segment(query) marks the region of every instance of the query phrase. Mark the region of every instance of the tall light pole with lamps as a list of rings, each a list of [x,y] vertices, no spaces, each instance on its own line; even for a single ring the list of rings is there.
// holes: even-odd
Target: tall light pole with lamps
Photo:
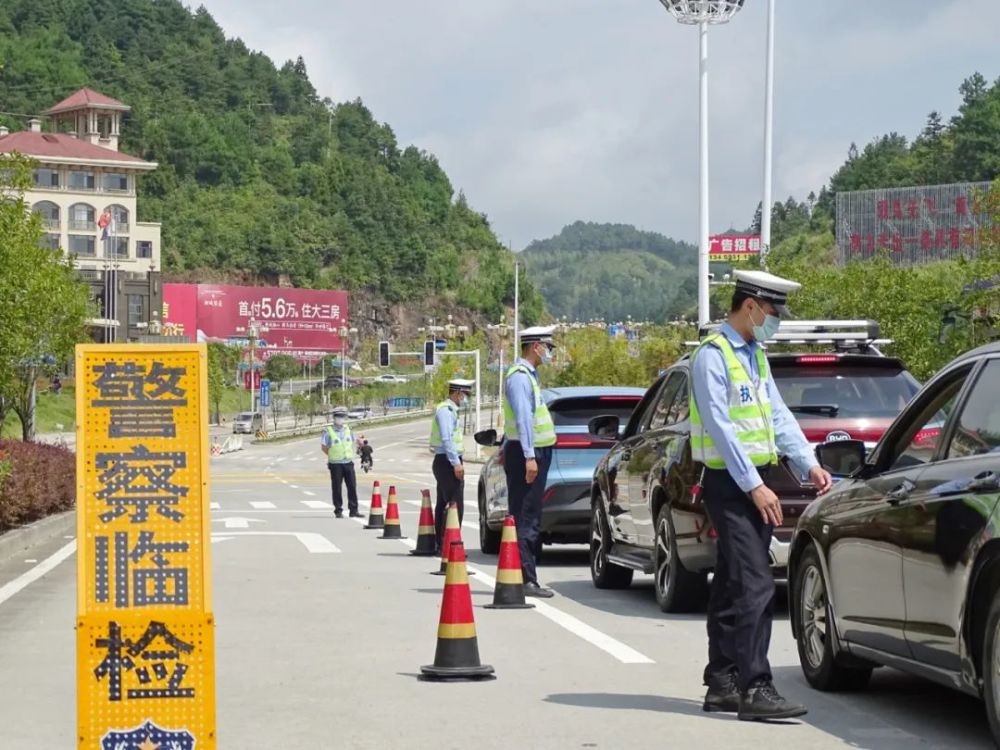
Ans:
[[[342,393],[345,407],[347,403],[346,391],[347,387],[346,360],[346,353],[349,335],[357,333],[358,329],[350,327],[346,319],[338,329],[338,334],[341,341],[341,345]]]
[[[773,106],[774,72],[774,46],[775,0],[768,0],[767,11],[766,58],[765,69],[765,109],[764,142],[763,192],[761,218],[761,265],[766,268],[771,239],[772,176],[773,156]]]
[[[498,324],[488,324],[488,329],[495,331],[499,338],[499,344],[498,349],[499,353],[498,368],[498,396],[497,405],[498,413],[502,414],[503,395],[504,375],[504,352],[507,337],[511,331],[511,327],[506,323],[505,316],[502,315]]]
[[[681,23],[698,26],[700,34],[700,154],[699,250],[698,263],[698,309],[699,327],[709,322],[709,164],[708,127],[708,26],[727,23],[744,5],[745,0],[660,0],[661,4]]]

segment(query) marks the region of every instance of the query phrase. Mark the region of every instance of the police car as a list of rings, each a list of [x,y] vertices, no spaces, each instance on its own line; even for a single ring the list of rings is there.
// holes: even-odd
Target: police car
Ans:
[[[688,372],[690,355],[685,355],[662,375],[646,393],[628,421],[610,414],[591,420],[590,433],[615,443],[598,465],[592,482],[590,559],[592,580],[597,588],[622,588],[630,585],[634,570],[653,574],[656,597],[663,611],[682,611],[702,607],[707,595],[707,574],[715,564],[715,533],[696,489],[701,467],[690,458],[688,409]],[[872,321],[782,321],[779,331],[766,345],[770,369],[783,398],[813,445],[842,440],[860,440],[873,447],[920,386],[898,358],[884,356],[879,348],[892,342],[880,337],[878,325]],[[770,552],[772,565],[778,578],[786,576],[789,544],[797,519],[816,496],[815,488],[785,460],[766,480],[782,502],[785,524],[774,532]],[[713,331],[701,330],[701,338]]]

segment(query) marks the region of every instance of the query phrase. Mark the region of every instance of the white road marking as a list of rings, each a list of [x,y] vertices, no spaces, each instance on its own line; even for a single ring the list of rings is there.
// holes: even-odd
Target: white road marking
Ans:
[[[25,558],[24,563],[29,564],[35,564],[38,562],[37,559],[31,558],[33,559],[26,559]]]
[[[62,562],[74,554],[77,545],[75,540],[62,547],[49,557],[0,588],[0,605],[19,592],[55,568]]]
[[[212,521],[217,522],[222,521],[227,529],[232,528],[248,528],[250,523],[263,523],[265,522],[259,519],[242,517],[237,516],[235,517],[217,518]]]
[[[316,500],[304,500],[300,502],[308,508],[317,509],[322,509],[329,510],[332,508],[331,504],[324,501]]]
[[[211,502],[210,505],[210,510],[219,510],[221,507],[219,503],[217,502]]]
[[[289,484],[290,488],[295,489],[300,489],[300,487],[299,486],[294,484]]]
[[[311,532],[282,532],[246,531],[244,532],[226,532],[218,536],[224,537],[247,536],[295,536],[311,554],[332,554],[342,552],[339,548],[319,533]]]
[[[249,504],[255,509],[261,510],[266,509],[273,509],[277,507],[273,502],[267,501],[249,501]]]
[[[306,490],[302,491],[308,496],[314,496],[317,494],[313,492],[308,490]]]

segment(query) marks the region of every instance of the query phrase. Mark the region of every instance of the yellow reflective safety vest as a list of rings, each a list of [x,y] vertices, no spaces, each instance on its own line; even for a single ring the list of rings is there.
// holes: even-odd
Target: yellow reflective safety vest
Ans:
[[[340,462],[349,460],[353,461],[354,453],[354,440],[350,427],[345,425],[343,429],[343,437],[338,434],[333,426],[328,426],[327,431],[330,439],[330,443],[327,455],[329,463]]]
[[[718,333],[706,338],[691,357],[691,362],[707,346],[715,346],[723,355],[729,377],[729,390],[728,395],[729,415],[738,439],[754,466],[760,467],[776,463],[778,459],[768,386],[770,374],[765,354],[762,348],[758,347],[756,353],[759,376],[759,381],[756,388],[750,374],[737,357],[730,342],[725,335]],[[695,402],[693,386],[689,385],[689,398],[692,458],[712,469],[726,469],[724,460],[706,430]]]
[[[455,416],[455,423],[451,438],[452,444],[459,455],[462,455],[464,448],[464,433],[461,421],[458,417],[458,406],[450,399],[446,399],[438,404],[433,415],[429,443],[431,452],[434,453],[439,449],[444,447],[444,441],[441,434],[438,419],[438,414],[442,408],[446,408],[453,412]]]
[[[537,447],[547,447],[556,444],[556,436],[554,424],[550,413],[542,397],[541,390],[535,377],[529,369],[520,363],[508,368],[506,375],[508,379],[517,372],[522,372],[530,379],[532,386],[534,407],[533,424],[533,445]],[[509,398],[504,401],[503,407],[504,417],[504,436],[510,440],[519,440],[516,419]]]

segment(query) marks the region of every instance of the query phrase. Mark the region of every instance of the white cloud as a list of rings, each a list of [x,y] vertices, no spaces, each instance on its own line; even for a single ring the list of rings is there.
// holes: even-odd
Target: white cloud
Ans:
[[[402,144],[414,143],[437,154],[456,188],[463,188],[474,206],[489,215],[498,233],[518,247],[578,219],[629,222],[691,241],[697,233],[698,76],[697,30],[676,24],[654,0],[478,0],[458,4],[450,0],[285,0],[203,0],[229,36],[237,36],[281,62],[302,55],[320,95],[342,101],[360,96],[380,120],[390,123]],[[817,190],[843,160],[850,141],[863,143],[891,129],[914,135],[931,109],[954,113],[959,82],[977,68],[990,78],[997,75],[993,36],[1000,23],[1000,4],[992,0],[856,0],[834,3],[779,3],[776,54],[775,198]],[[764,1],[751,3],[729,25],[711,30],[712,230],[748,224],[761,195]]]

